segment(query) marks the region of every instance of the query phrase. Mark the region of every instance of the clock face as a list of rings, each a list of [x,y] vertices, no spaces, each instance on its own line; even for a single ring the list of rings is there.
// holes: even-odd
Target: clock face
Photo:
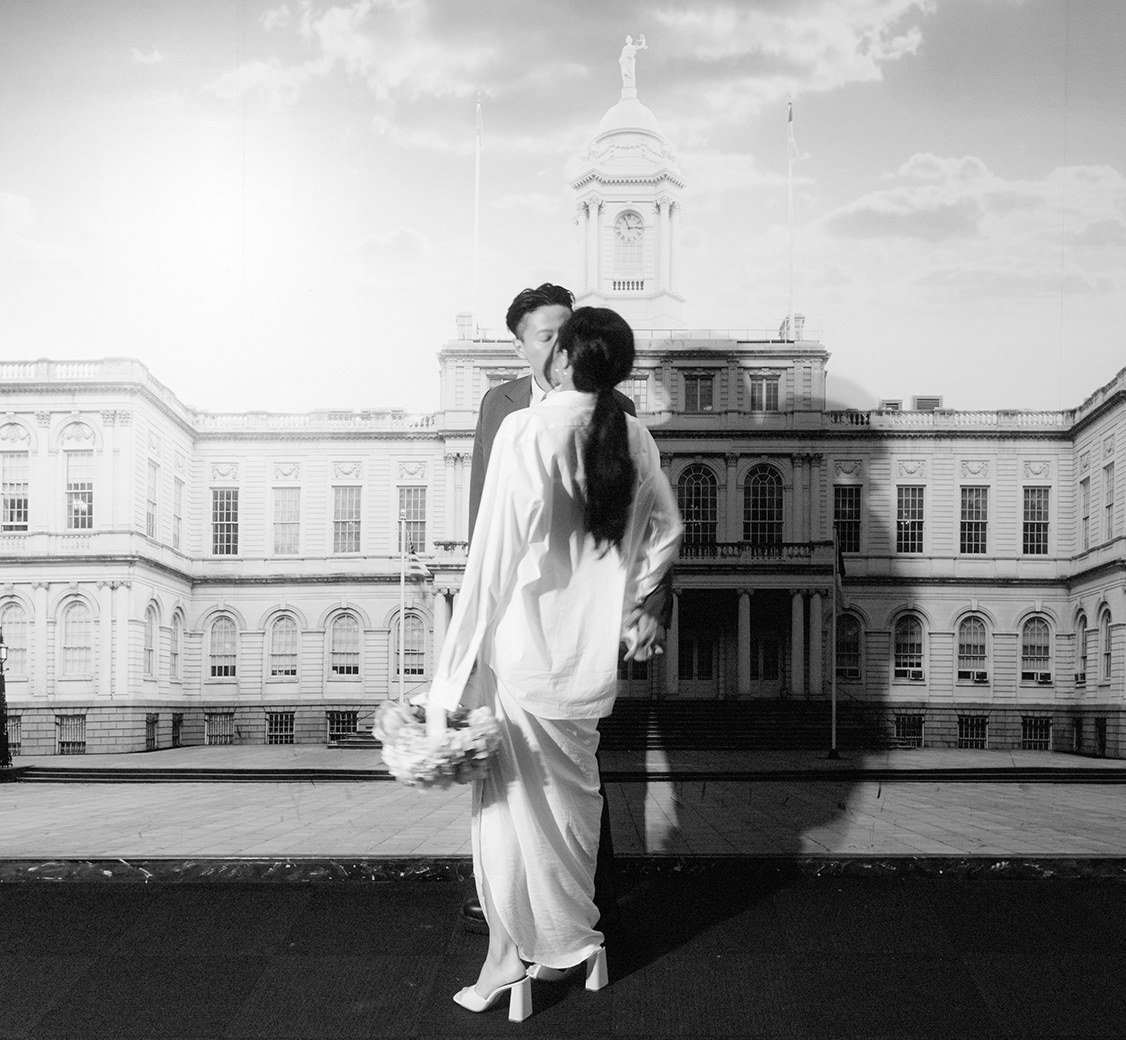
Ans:
[[[615,225],[615,233],[621,241],[629,243],[637,242],[641,239],[644,228],[642,218],[636,213],[628,212],[620,215],[617,219]]]

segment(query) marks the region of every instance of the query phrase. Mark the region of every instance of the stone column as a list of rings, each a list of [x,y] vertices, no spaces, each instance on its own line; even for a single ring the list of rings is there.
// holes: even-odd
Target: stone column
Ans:
[[[449,592],[448,588],[435,589],[434,623],[433,630],[433,665],[436,666],[446,635],[451,614]]]
[[[821,590],[813,590],[810,596],[809,643],[809,691],[811,696],[820,697],[823,691],[823,641],[822,634],[823,598]]]
[[[99,643],[96,688],[98,695],[109,698],[112,692],[112,680],[114,668],[113,631],[112,620],[114,616],[113,590],[115,586],[110,582],[99,582],[97,586]]]
[[[724,521],[726,528],[726,541],[737,542],[743,541],[742,509],[742,500],[737,484],[737,467],[739,460],[739,455],[732,453],[725,456],[726,468],[726,507]]]
[[[49,689],[47,684],[49,651],[49,634],[48,601],[49,585],[45,582],[33,583],[34,624],[32,630],[34,634],[29,642],[29,648],[33,656],[33,665],[29,669],[29,690],[32,695],[46,695]]]
[[[793,696],[804,696],[806,691],[805,684],[804,608],[804,590],[792,590],[791,621],[791,692]]]
[[[467,469],[466,461],[472,457],[464,454],[457,454],[455,458],[454,468],[455,476],[455,484],[454,495],[456,522],[457,540],[466,540],[468,536],[468,497],[466,473]]]
[[[126,697],[130,692],[129,653],[131,581],[116,582],[114,591],[115,655],[112,694],[116,693],[117,697]]]
[[[750,613],[751,591],[742,588],[738,593],[737,647],[738,655],[737,678],[737,693],[740,698],[750,697],[751,691],[750,630]]]
[[[456,468],[458,464],[458,455],[447,452],[444,456],[444,480],[446,504],[445,529],[444,536],[447,540],[453,541],[461,539],[462,533],[460,522],[460,504],[457,499],[456,488]]]
[[[679,592],[674,590],[672,594],[672,605],[670,621],[667,631],[665,654],[665,692],[667,696],[677,696],[679,688]]]
[[[675,291],[675,283],[677,276],[677,270],[675,264],[675,255],[674,245],[678,236],[680,217],[680,207],[679,203],[671,202],[669,208],[669,235],[668,264],[668,275],[667,288]]]

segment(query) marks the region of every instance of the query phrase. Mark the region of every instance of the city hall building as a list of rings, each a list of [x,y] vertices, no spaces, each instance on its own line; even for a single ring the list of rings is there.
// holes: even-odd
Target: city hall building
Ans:
[[[773,334],[685,329],[676,247],[685,180],[652,112],[627,88],[601,122],[573,183],[580,237],[579,302],[617,308],[637,330],[636,370],[623,386],[655,437],[686,522],[666,653],[648,665],[621,666],[620,697],[661,701],[740,701],[748,708],[808,701],[868,710],[887,739],[910,745],[1050,749],[1126,755],[1126,537],[1125,532],[1126,368],[1075,408],[1059,411],[955,411],[935,398],[843,411],[826,403],[827,350],[794,317]],[[208,413],[191,409],[136,359],[0,361],[0,599],[10,740],[19,755],[115,752],[211,743],[323,743],[369,727],[377,704],[428,683],[466,565],[469,474],[477,404],[489,386],[525,372],[509,340],[474,336],[472,319],[460,316],[457,337],[439,350],[441,393],[438,412]],[[410,545],[426,569],[403,582],[403,547]]]

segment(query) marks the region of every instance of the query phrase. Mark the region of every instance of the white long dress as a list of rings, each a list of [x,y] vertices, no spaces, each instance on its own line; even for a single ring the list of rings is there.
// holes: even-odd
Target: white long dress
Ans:
[[[490,705],[500,723],[504,741],[490,776],[475,786],[471,830],[475,874],[482,905],[488,906],[484,888],[523,959],[561,968],[580,962],[602,942],[592,895],[601,807],[597,761],[597,719],[611,712],[615,695],[619,646],[626,618],[658,585],[677,553],[683,527],[652,436],[636,418],[626,416],[638,479],[622,548],[600,552],[583,528],[582,438],[597,398],[579,391],[555,391],[540,404],[506,417],[495,439],[466,570],[429,695],[429,704],[451,710],[460,703]]]

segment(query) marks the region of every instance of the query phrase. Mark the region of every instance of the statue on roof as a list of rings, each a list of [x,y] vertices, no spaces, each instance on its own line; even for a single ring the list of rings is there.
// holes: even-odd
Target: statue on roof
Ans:
[[[630,91],[636,92],[636,83],[635,64],[637,51],[647,49],[644,33],[641,34],[636,45],[631,35],[627,35],[619,59],[622,78],[623,93]]]

